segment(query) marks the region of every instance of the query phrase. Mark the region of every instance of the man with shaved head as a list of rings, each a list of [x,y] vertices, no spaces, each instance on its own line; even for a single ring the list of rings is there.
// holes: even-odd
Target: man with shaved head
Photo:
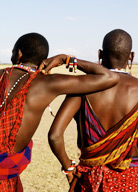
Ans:
[[[120,29],[117,29],[110,32],[104,37],[103,44],[103,50],[99,50],[99,59],[101,59],[101,64],[112,71],[119,74],[120,80],[117,85],[107,90],[97,92],[83,96],[67,96],[60,109],[55,119],[49,132],[49,142],[52,150],[62,165],[63,172],[67,175],[68,180],[71,185],[70,191],[87,191],[85,192],[92,191],[96,192],[101,191],[137,191],[138,187],[138,150],[137,146],[138,132],[138,79],[126,72],[126,68],[128,64],[131,66],[133,60],[134,54],[131,50],[132,48],[132,40],[130,35],[126,32]],[[78,146],[81,151],[80,161],[78,166],[75,169],[74,161],[70,160],[65,151],[63,136],[65,129],[73,117],[75,117],[78,131]]]

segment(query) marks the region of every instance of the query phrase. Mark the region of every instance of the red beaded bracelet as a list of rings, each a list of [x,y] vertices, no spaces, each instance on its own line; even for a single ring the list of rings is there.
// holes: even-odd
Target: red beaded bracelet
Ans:
[[[75,165],[75,161],[73,160],[71,160],[71,164],[69,168],[67,170],[63,170],[62,168],[62,173],[66,175],[69,174],[73,169],[74,171]]]
[[[70,57],[69,66],[69,72],[73,72],[74,62],[74,57],[72,56]]]
[[[77,59],[78,58],[74,57],[74,71],[76,74],[77,70]]]
[[[74,73],[78,72],[77,71],[77,58],[72,56],[73,55],[67,55],[66,64],[66,68],[69,68],[69,72],[73,72],[73,67],[74,69]]]

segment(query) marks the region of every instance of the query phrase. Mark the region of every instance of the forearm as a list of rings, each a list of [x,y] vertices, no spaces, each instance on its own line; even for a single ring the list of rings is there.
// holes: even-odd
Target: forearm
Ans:
[[[97,64],[93,62],[88,61],[79,59],[77,57],[77,68],[82,71],[88,74],[92,74],[101,75],[110,74],[111,72],[107,69],[102,66]],[[59,54],[61,55],[57,55],[52,57],[45,60],[44,61],[46,67],[45,71],[47,72],[47,71],[52,69],[53,68],[61,65],[66,64],[67,60],[67,58],[68,56],[64,54]],[[69,61],[68,62],[69,64]]]
[[[61,164],[63,169],[66,170],[68,169],[71,164],[71,162],[65,151],[65,148],[64,141],[63,137],[59,138],[53,137],[49,132],[48,138],[49,144],[51,148],[52,151],[57,158]]]
[[[52,124],[48,134],[48,140],[51,148],[54,154],[60,162],[64,170],[66,170],[70,167],[71,163],[71,162],[65,150],[64,136],[64,132],[70,122],[76,113],[79,109],[81,104],[81,98],[79,97],[66,97],[66,98],[62,104]]]
[[[78,58],[77,61],[77,68],[82,71],[88,74],[103,75],[107,74],[108,76],[111,72],[109,70],[104,67],[93,62],[88,61],[84,60],[82,60]],[[62,59],[63,62],[66,63],[67,57],[68,56],[63,54],[61,55],[60,55]]]
[[[77,59],[77,68],[82,71],[88,74],[94,74],[98,75],[101,74],[101,75],[106,73],[110,73],[108,69],[104,68],[104,67],[93,62],[88,61],[79,59]]]

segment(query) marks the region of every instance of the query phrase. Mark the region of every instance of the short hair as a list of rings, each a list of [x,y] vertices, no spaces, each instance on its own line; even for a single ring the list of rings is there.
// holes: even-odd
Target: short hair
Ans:
[[[103,51],[106,56],[106,57],[115,59],[121,62],[123,62],[127,61],[132,48],[132,39],[130,35],[125,31],[120,29],[116,29],[105,35],[103,42]]]
[[[17,41],[14,46],[14,50],[17,51],[20,49],[23,55],[23,62],[30,62],[35,64],[38,65],[42,62],[42,60],[47,58],[49,51],[49,46],[48,42],[45,37],[37,33],[29,33],[20,37]]]

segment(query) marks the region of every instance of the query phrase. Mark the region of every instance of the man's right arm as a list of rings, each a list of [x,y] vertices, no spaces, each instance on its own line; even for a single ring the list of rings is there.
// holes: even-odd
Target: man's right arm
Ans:
[[[84,71],[88,75],[65,75],[53,74],[49,76],[49,80],[50,84],[49,83],[50,89],[52,89],[56,95],[57,96],[63,94],[86,94],[104,90],[113,86],[117,84],[119,80],[119,78],[118,74],[115,73],[110,71],[104,67],[93,63],[88,61],[80,60],[78,58],[78,68]],[[66,59],[66,56],[64,55],[61,55],[53,57],[50,61],[47,67],[47,70],[51,69],[52,67],[60,65],[64,63]],[[52,91],[50,90],[49,90],[50,92]]]

